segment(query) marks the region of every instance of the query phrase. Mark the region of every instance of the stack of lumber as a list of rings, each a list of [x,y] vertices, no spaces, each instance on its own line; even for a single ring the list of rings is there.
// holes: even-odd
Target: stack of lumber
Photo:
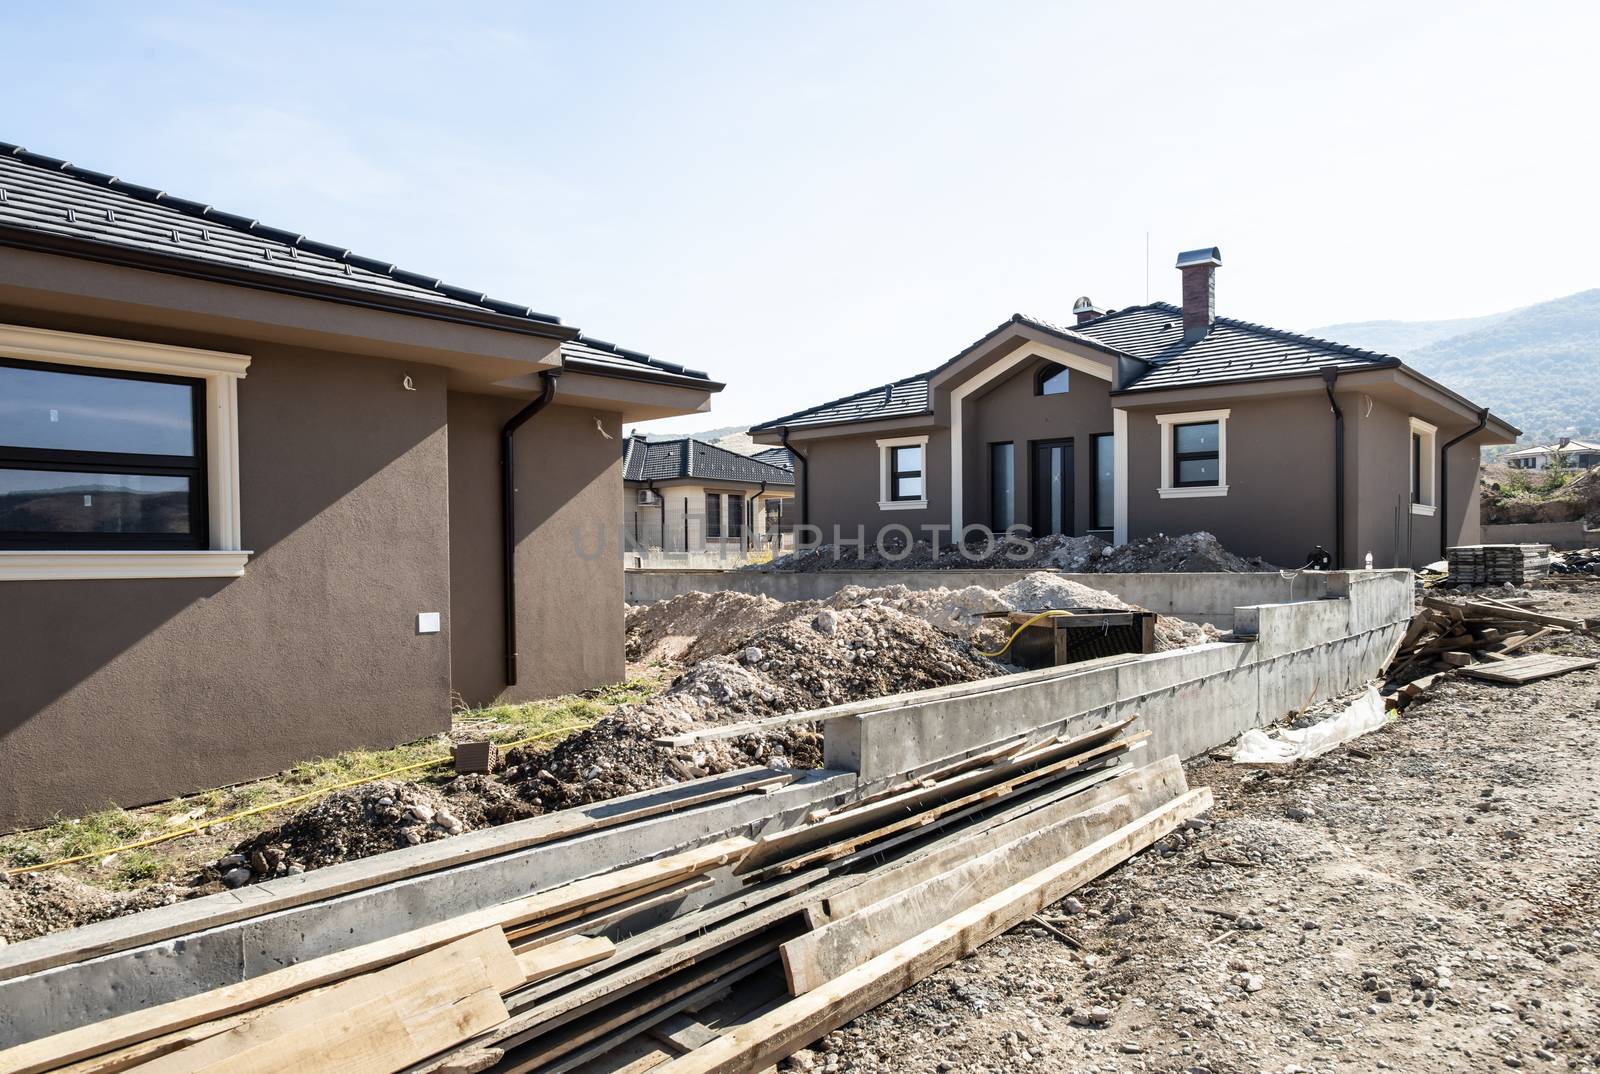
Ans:
[[[1546,544],[1495,544],[1450,547],[1446,551],[1448,571],[1446,584],[1454,586],[1511,585],[1519,586],[1547,577],[1551,563],[1551,547]]]
[[[91,1025],[0,1052],[0,1070],[22,1074],[139,1071],[154,1074],[283,1070],[421,1074],[759,1071],[1028,918],[1211,807],[1209,790],[1189,790],[1177,757],[1132,764],[1148,733],[1129,733],[1130,717],[1080,734],[1022,738],[777,825],[753,838],[731,837],[645,864],[621,868],[169,1004]]]
[[[1392,699],[1402,709],[1440,678],[1456,670],[1512,661],[1512,654],[1533,641],[1563,633],[1588,629],[1590,623],[1579,618],[1549,614],[1526,606],[1530,601],[1513,602],[1485,597],[1460,600],[1428,595],[1399,642],[1384,672],[1391,681],[1411,677]],[[1574,669],[1544,661],[1551,674]]]

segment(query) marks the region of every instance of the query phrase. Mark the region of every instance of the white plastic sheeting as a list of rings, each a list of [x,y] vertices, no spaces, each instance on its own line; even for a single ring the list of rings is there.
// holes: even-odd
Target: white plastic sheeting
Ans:
[[[1233,757],[1235,764],[1288,764],[1320,755],[1340,744],[1357,738],[1382,726],[1386,719],[1384,702],[1374,687],[1370,689],[1337,716],[1306,728],[1282,730],[1274,737],[1259,729],[1248,730],[1240,738]]]

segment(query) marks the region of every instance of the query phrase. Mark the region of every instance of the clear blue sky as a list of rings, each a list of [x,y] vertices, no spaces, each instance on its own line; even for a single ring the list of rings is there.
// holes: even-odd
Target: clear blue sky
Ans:
[[[1596,286],[1600,7],[1597,3],[901,3],[229,4],[10,3],[1,8],[0,137],[550,311],[596,335],[708,370],[729,383],[713,414],[656,428],[743,424],[932,366],[1016,311],[1064,321],[1079,293],[1112,307],[1143,301],[1148,231],[1151,298],[1176,298],[1175,252],[1220,244],[1219,311],[1290,328],[1361,319],[1467,317]]]

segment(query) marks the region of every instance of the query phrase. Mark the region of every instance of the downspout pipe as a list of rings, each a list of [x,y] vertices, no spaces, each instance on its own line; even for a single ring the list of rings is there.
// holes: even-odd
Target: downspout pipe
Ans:
[[[1439,507],[1437,512],[1439,519],[1439,559],[1445,559],[1448,542],[1448,456],[1451,448],[1481,432],[1486,427],[1490,413],[1489,408],[1480,408],[1477,424],[1465,432],[1445,443],[1440,449],[1439,464]]]
[[[541,395],[530,402],[509,419],[501,428],[500,439],[502,530],[502,548],[505,655],[505,685],[509,687],[518,685],[518,656],[516,615],[515,546],[516,489],[513,449],[513,439],[516,431],[547,407],[554,399],[560,370],[548,370],[541,373],[543,388]]]
[[[1334,416],[1334,477],[1335,485],[1334,508],[1335,521],[1334,552],[1335,569],[1346,569],[1345,542],[1345,432],[1344,415],[1335,397],[1335,386],[1341,370],[1337,367],[1328,366],[1321,370],[1329,403]]]
[[[787,427],[783,427],[778,430],[781,444],[797,461],[797,479],[800,513],[799,524],[803,526],[809,523],[809,483],[806,472],[807,461],[805,456],[792,447],[789,441],[789,431]]]

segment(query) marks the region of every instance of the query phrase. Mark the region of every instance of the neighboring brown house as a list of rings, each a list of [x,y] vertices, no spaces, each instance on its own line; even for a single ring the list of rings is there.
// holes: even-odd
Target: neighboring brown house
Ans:
[[[633,435],[624,444],[624,536],[635,555],[713,552],[733,554],[776,547],[789,524],[787,514],[795,492],[795,477],[786,452],[780,447],[750,457],[691,437],[653,439]]]
[[[447,728],[452,704],[538,698],[623,678],[622,577],[616,519],[623,422],[702,411],[719,386],[703,374],[584,337],[555,318],[234,215],[0,144],[0,637],[0,827],[44,819],[54,811],[140,802],[251,777],[351,746],[385,746]]]
[[[1314,548],[1326,548],[1341,566],[1418,565],[1441,558],[1443,546],[1477,540],[1479,448],[1515,441],[1517,429],[1390,356],[1215,315],[1217,248],[1180,254],[1183,305],[1156,303],[1106,312],[1079,298],[1072,328],[1017,315],[933,370],[765,422],[750,431],[758,442],[788,445],[798,457],[799,522],[817,527],[822,541],[900,524],[918,538],[978,523],[998,530],[1026,525],[1035,533],[1096,534],[1119,543],[1161,532],[1213,531],[1230,549],[1287,566],[1303,564]]]

